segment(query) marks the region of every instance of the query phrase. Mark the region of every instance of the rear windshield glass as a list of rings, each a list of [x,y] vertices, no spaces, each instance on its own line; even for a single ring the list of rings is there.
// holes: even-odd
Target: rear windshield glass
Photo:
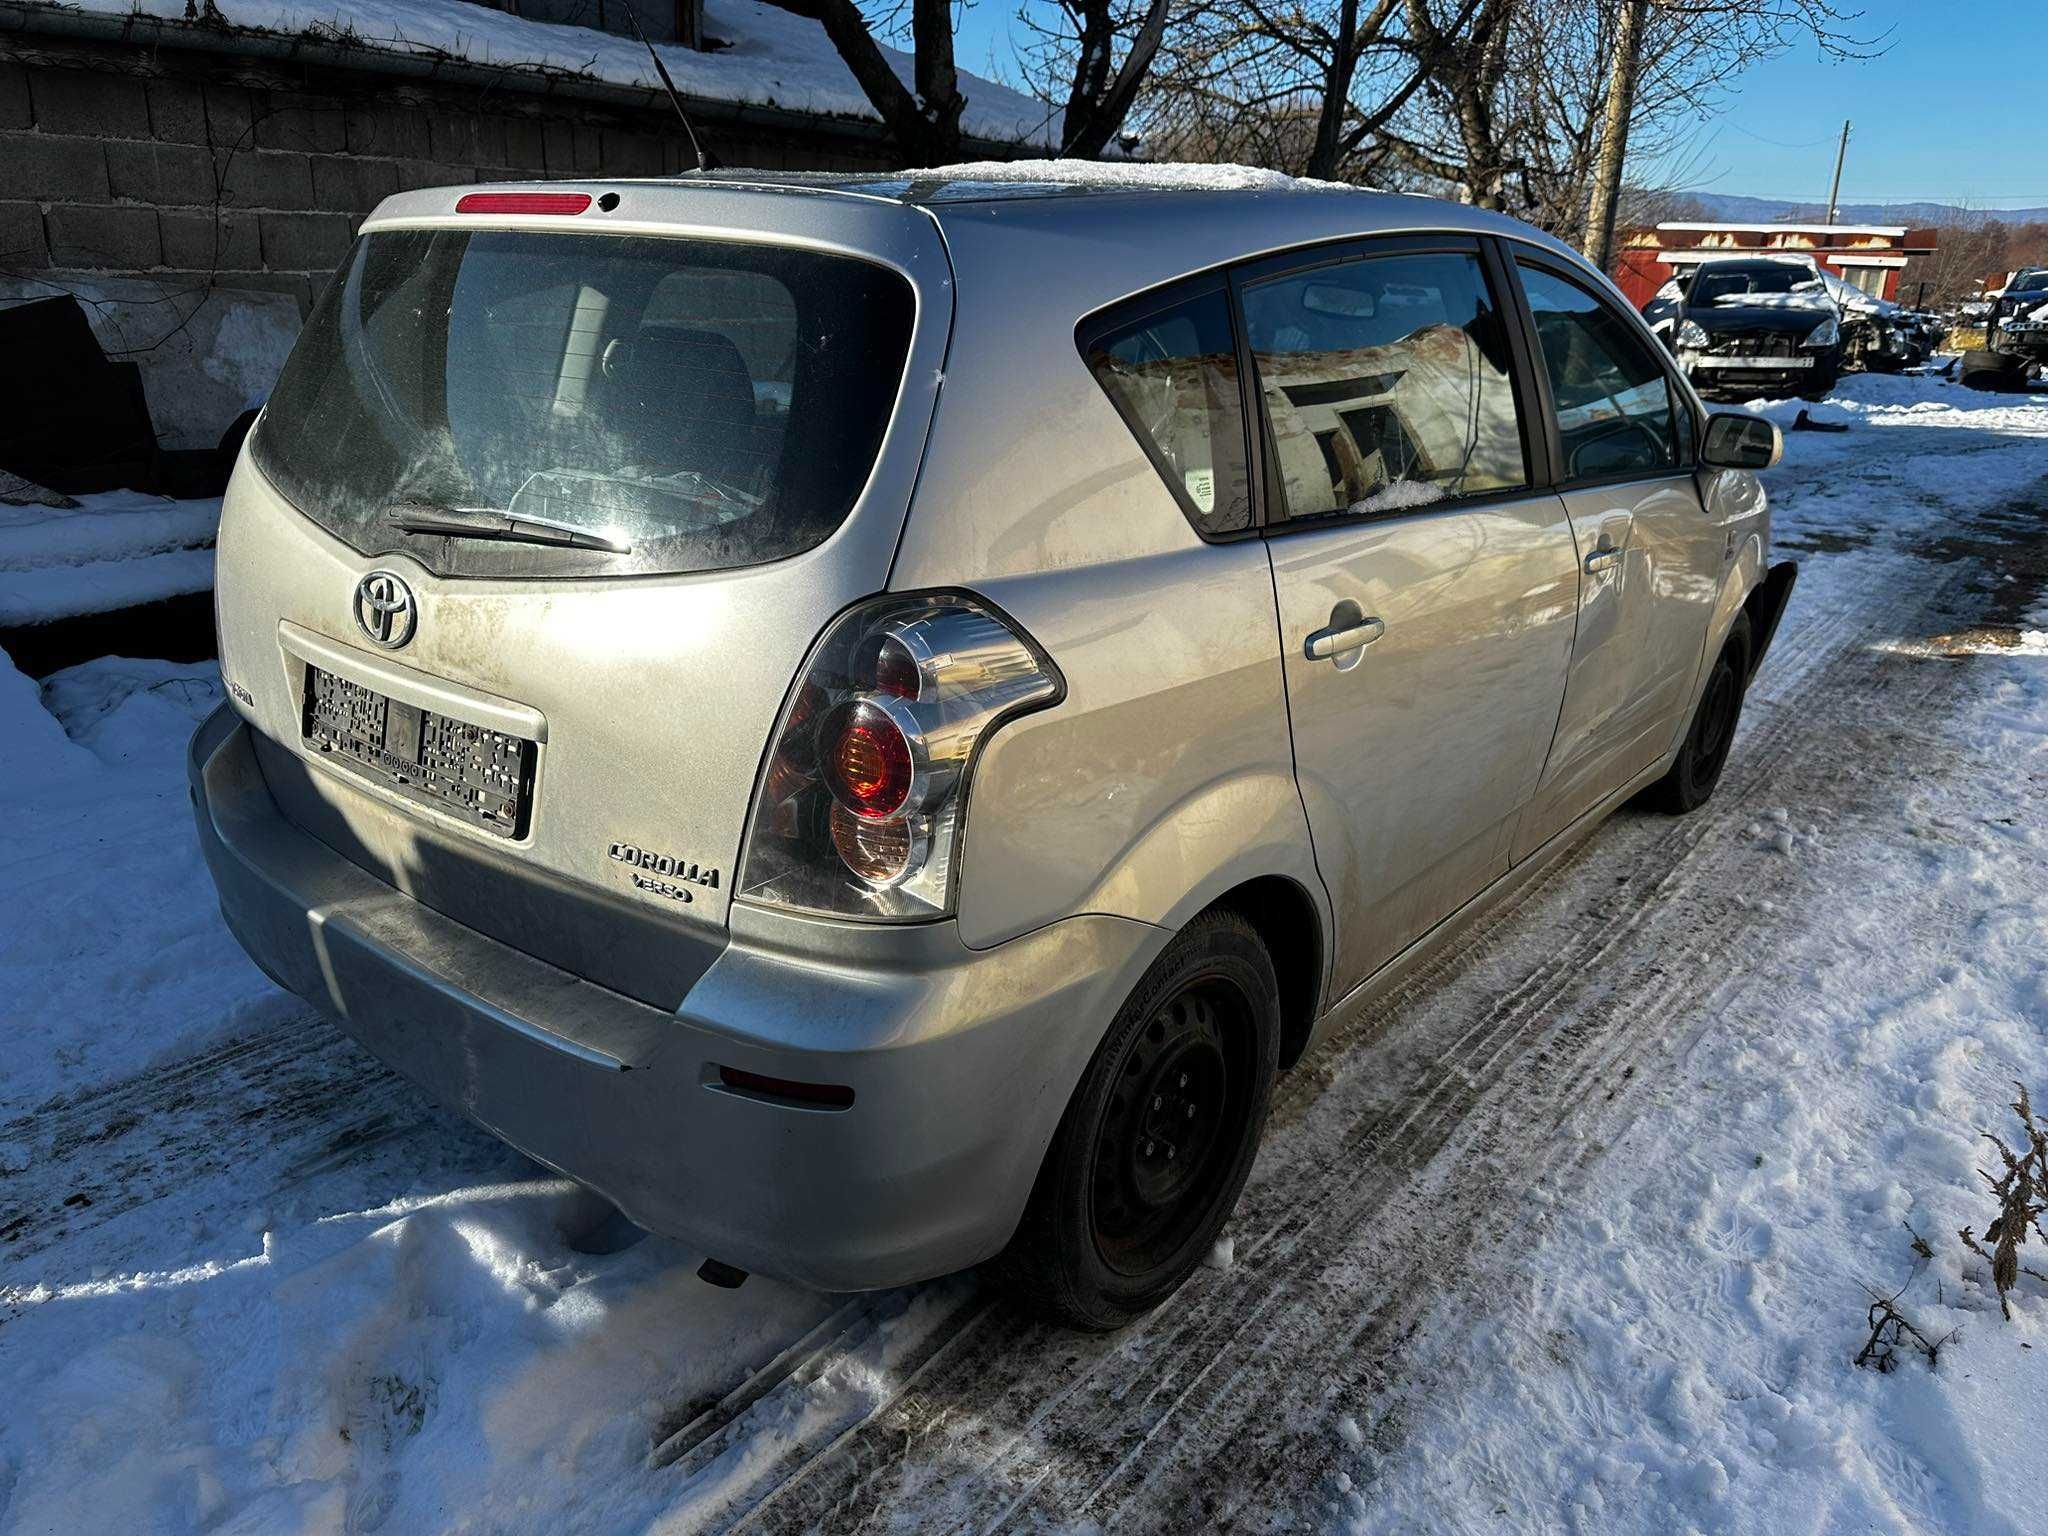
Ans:
[[[1699,271],[1691,297],[1695,304],[1709,304],[1756,295],[1822,294],[1825,286],[1813,270],[1786,263],[1752,268],[1707,268]]]
[[[869,476],[902,378],[915,300],[898,274],[852,258],[764,245],[667,238],[418,230],[364,236],[307,324],[266,409],[253,449],[258,466],[305,514],[367,554],[403,549],[441,573],[531,575],[710,570],[777,560],[821,543],[846,516]],[[493,513],[545,538],[564,528],[598,536],[613,550],[503,541],[396,528],[391,519],[430,520],[438,512],[489,524]]]

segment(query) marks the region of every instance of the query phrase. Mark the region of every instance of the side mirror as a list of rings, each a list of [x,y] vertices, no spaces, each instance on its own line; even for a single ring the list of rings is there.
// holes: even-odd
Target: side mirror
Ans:
[[[1720,412],[1709,416],[1701,457],[1703,462],[1714,468],[1762,471],[1775,467],[1782,459],[1783,435],[1776,424],[1764,418],[1740,412]]]

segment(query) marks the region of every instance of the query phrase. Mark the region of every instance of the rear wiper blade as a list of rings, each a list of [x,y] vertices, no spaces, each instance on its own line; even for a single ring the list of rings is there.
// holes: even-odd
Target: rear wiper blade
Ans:
[[[384,522],[403,531],[587,549],[623,554],[631,552],[630,541],[563,522],[486,508],[445,507],[420,503],[399,503],[385,509]]]

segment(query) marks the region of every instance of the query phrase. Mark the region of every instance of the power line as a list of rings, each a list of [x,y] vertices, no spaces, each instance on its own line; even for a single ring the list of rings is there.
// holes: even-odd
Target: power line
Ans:
[[[1788,150],[1802,150],[1820,147],[1832,141],[1834,134],[1828,134],[1814,140],[1794,143],[1769,138],[1746,128],[1731,119],[1724,119],[1716,128],[1731,128],[1749,138],[1768,146]]]
[[[1865,192],[1844,201],[1852,205],[1911,203],[1921,202],[1956,207],[1975,201],[1994,200],[2028,204],[2030,200],[2037,200],[2041,206],[2048,206],[2048,189],[2009,193],[1988,193],[1951,189],[1939,192],[1911,193],[1888,192],[1880,193]],[[1708,191],[1701,195],[1726,197],[1737,196],[1763,201],[1782,202],[1818,207],[1825,201],[1808,193],[1760,192],[1735,193]]]

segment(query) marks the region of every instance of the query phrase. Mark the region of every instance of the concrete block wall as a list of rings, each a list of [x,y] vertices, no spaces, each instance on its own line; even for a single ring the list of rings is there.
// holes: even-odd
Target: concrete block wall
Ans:
[[[348,248],[360,218],[393,191],[506,178],[655,174],[683,170],[689,150],[666,107],[628,108],[532,90],[498,89],[206,53],[14,35],[0,38],[0,273],[19,278],[53,270],[151,278],[173,286],[282,291],[307,308]],[[812,124],[704,128],[724,164],[787,168],[883,168],[892,158],[874,137],[821,118]]]

